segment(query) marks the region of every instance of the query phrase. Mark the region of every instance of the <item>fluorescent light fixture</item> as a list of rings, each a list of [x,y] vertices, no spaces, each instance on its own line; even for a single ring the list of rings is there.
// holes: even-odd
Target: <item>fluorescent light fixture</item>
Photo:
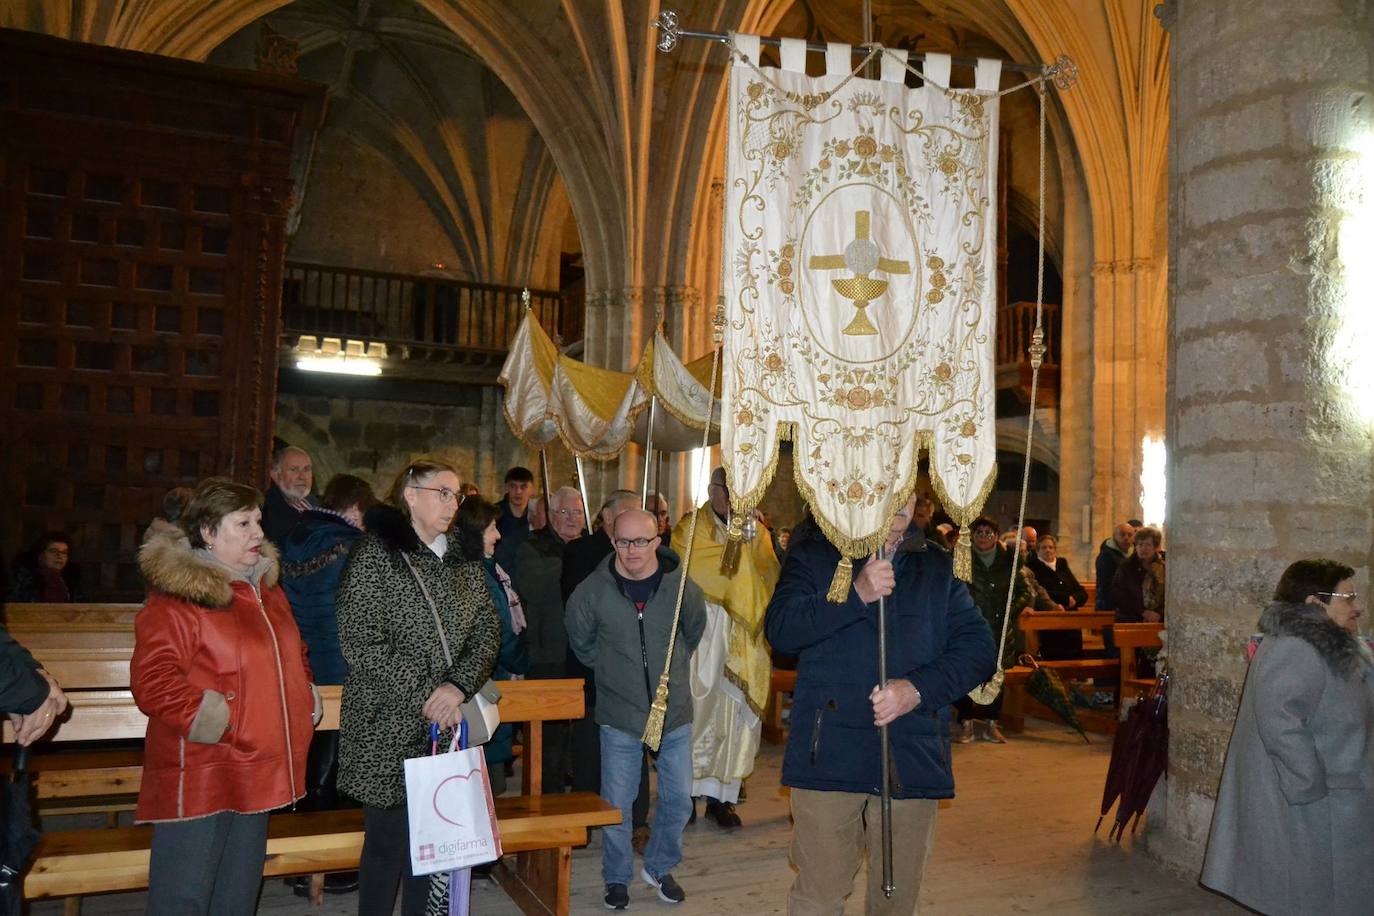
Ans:
[[[296,360],[296,368],[305,371],[360,376],[381,376],[383,367],[371,360],[360,358],[334,357],[301,357]]]
[[[1166,507],[1165,497],[1167,450],[1163,438],[1147,434],[1142,443],[1141,498],[1143,519],[1147,525],[1160,525],[1164,523]]]

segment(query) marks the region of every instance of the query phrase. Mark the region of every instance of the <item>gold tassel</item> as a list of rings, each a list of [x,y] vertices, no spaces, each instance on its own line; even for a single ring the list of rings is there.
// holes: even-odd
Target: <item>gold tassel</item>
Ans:
[[[742,549],[743,536],[741,522],[738,514],[733,514],[730,522],[727,542],[723,550],[719,570],[721,574],[727,577],[732,577],[738,571]]]
[[[960,527],[960,536],[955,548],[953,570],[956,577],[966,582],[971,580],[973,574],[971,545],[970,543],[971,535],[968,527],[965,525]]]
[[[842,604],[846,602],[852,585],[852,562],[848,556],[842,556],[838,564],[826,597],[829,602],[837,604]]]
[[[669,672],[665,666],[652,702],[642,738],[642,743],[652,751],[658,751],[662,739],[666,718],[669,688]]]

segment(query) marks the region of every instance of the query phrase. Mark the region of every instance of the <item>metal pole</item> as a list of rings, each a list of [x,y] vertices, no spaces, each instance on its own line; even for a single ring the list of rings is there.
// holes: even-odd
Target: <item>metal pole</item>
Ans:
[[[541,448],[540,453],[540,463],[545,511],[548,518],[548,525],[552,523],[550,499],[552,495],[547,453],[546,448]]]
[[[575,465],[577,476],[578,488],[584,507],[584,515],[587,520],[588,530],[591,531],[592,519],[592,514],[591,514],[582,456],[575,455]]]
[[[650,400],[647,423],[642,488],[642,507],[648,511],[648,501],[650,474],[653,455],[653,434],[656,415],[656,395],[652,395]]]
[[[883,894],[887,898],[891,898],[895,890],[893,875],[893,848],[891,820],[892,810],[890,766],[890,743],[888,726],[884,725],[880,730],[881,780],[880,792]],[[886,604],[885,597],[879,597],[878,624],[879,687],[884,690],[888,683],[887,671]],[[885,545],[879,552],[879,559],[888,559]]]
[[[712,41],[728,45],[732,39],[728,33],[686,29],[678,27],[677,15],[672,10],[664,10],[652,24],[659,29],[658,50],[665,52],[673,51],[682,38]],[[1039,65],[1030,65],[1004,61],[1003,70],[1038,76],[1045,72],[1046,67]],[[978,63],[975,58],[953,57],[952,64],[976,69]],[[807,42],[807,49],[812,52],[825,53],[827,47],[824,43]],[[772,47],[780,47],[780,39],[761,35],[761,44]],[[926,54],[919,52],[910,52],[908,60],[913,61],[925,61]],[[868,54],[869,47],[859,46],[853,49],[853,54]],[[665,19],[670,13],[671,23]]]

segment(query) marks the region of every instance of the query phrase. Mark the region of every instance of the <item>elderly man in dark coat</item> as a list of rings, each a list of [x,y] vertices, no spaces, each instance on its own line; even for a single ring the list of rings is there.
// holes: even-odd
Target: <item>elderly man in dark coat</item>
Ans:
[[[530,659],[529,677],[534,679],[574,677],[579,675],[569,671],[567,659],[570,653],[564,619],[565,597],[561,589],[566,553],[570,546],[580,542],[585,520],[579,492],[571,487],[564,487],[551,495],[549,521],[545,527],[530,533],[514,553],[514,568],[507,570],[524,607],[528,627],[525,637]],[[544,732],[542,770],[548,791],[560,792],[575,770],[570,722],[548,722]],[[574,784],[575,791],[596,791],[600,784],[596,782]]]
[[[794,827],[790,858],[798,872],[787,901],[789,914],[833,914],[843,910],[868,839],[870,912],[914,913],[925,863],[932,841],[938,799],[953,797],[949,728],[951,703],[991,676],[996,666],[994,637],[963,583],[953,577],[950,554],[927,546],[923,534],[909,525],[913,509],[910,502],[895,516],[888,541],[894,559],[856,560],[853,585],[844,604],[829,603],[826,594],[840,554],[809,519],[797,528],[765,618],[765,632],[775,651],[799,656],[797,682],[781,782],[790,787]],[[894,897],[885,900],[881,886],[878,799],[881,773],[879,726],[889,724],[893,770],[893,838],[899,869]],[[887,597],[889,686],[878,691],[877,600]]]

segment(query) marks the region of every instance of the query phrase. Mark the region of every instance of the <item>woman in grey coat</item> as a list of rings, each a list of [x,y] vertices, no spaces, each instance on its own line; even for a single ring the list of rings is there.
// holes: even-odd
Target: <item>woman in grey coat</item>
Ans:
[[[1251,662],[1225,763],[1201,883],[1265,914],[1350,914],[1370,912],[1374,895],[1374,676],[1374,661],[1355,624],[1364,610],[1355,591],[1352,568],[1329,560],[1303,560],[1290,565],[1281,578],[1273,602],[1259,619],[1263,639]]]

